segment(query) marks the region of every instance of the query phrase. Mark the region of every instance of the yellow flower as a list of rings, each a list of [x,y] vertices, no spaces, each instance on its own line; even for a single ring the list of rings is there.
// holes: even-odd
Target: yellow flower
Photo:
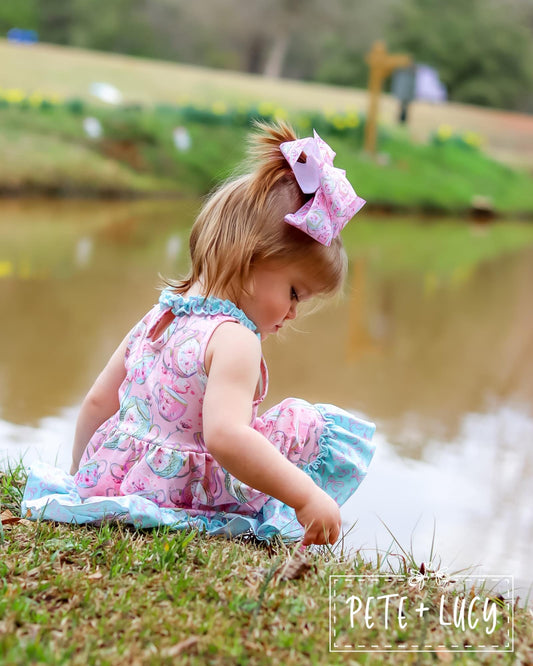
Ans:
[[[345,118],[345,122],[347,127],[354,128],[358,126],[360,122],[359,119],[358,114],[355,112],[351,112],[347,114]]]
[[[464,139],[465,143],[473,147],[478,147],[481,145],[482,141],[480,135],[474,132],[468,131],[470,132],[466,132],[463,136],[463,141]]]
[[[226,104],[224,102],[220,101],[216,101],[212,106],[212,110],[214,114],[219,115],[223,115],[227,112],[228,108]]]
[[[13,266],[11,262],[6,260],[2,261],[0,261],[0,278],[10,277],[13,273]]]
[[[451,126],[446,124],[442,124],[444,125],[440,125],[437,131],[437,135],[439,139],[443,140],[447,140],[451,138],[453,134],[453,130]]]
[[[263,102],[258,105],[258,110],[261,115],[266,116],[273,114],[275,110],[275,108],[273,104],[269,102]]]
[[[288,115],[287,111],[283,108],[281,107],[277,107],[274,111],[274,117],[277,119],[285,119],[289,116]]]
[[[5,92],[4,98],[9,102],[13,104],[17,104],[21,102],[25,99],[26,95],[22,90],[16,89],[10,89]]]

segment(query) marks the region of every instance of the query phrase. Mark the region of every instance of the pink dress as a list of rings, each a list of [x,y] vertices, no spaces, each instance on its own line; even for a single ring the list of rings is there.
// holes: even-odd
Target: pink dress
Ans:
[[[184,297],[167,288],[161,295],[159,302],[132,330],[125,358],[126,376],[119,390],[120,409],[96,431],[86,449],[74,480],[80,498],[140,495],[161,507],[186,510],[190,515],[220,519],[227,513],[253,517],[252,532],[265,522],[276,532],[283,532],[289,523],[298,531],[293,509],[238,480],[220,465],[207,450],[203,439],[202,406],[207,380],[205,365],[206,348],[213,333],[224,321],[237,322],[255,331],[255,325],[233,303],[215,298]],[[331,405],[314,405],[291,397],[257,417],[258,408],[267,391],[268,380],[266,364],[262,359],[260,385],[253,406],[252,427],[259,431],[287,458],[302,469],[340,505],[353,493],[365,475],[374,450],[370,442],[374,429],[373,425]],[[166,330],[155,340],[151,336],[160,320],[170,309],[175,316]]]

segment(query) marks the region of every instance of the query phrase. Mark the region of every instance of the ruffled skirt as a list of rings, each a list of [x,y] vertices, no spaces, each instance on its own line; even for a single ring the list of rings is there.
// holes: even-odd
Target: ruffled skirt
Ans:
[[[107,432],[107,437],[94,438],[83,457],[80,472],[74,477],[41,462],[31,466],[22,504],[22,516],[80,524],[108,520],[119,520],[143,528],[165,525],[176,529],[195,528],[210,534],[234,535],[248,533],[266,541],[277,535],[290,540],[300,539],[304,532],[291,507],[242,483],[217,464],[208,453],[176,451],[123,436],[117,446],[116,433]],[[260,432],[286,457],[306,473],[341,506],[354,493],[365,476],[375,449],[371,441],[376,426],[332,405],[322,404],[313,405],[303,400],[289,398],[267,411],[254,422],[254,428]]]

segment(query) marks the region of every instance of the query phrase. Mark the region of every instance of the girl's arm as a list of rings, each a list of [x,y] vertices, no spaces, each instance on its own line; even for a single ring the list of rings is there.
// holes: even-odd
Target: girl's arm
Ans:
[[[310,477],[287,459],[262,435],[251,427],[253,401],[259,377],[261,356],[260,342],[253,333],[239,324],[225,323],[218,327],[212,337],[207,350],[206,363],[209,372],[203,408],[204,438],[208,449],[221,465],[238,479],[264,493],[274,497],[294,508],[299,521],[306,529],[304,544],[334,542],[340,530],[340,513],[336,502],[317,486]]]
[[[129,338],[129,333],[113,354],[104,369],[98,377],[83,401],[77,421],[72,456],[71,474],[75,474],[78,469],[80,460],[89,441],[98,427],[118,410],[119,406],[118,390],[126,375],[124,362],[126,349]]]

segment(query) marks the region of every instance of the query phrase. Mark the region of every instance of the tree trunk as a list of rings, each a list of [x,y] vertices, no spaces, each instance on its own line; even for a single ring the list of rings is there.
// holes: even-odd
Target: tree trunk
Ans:
[[[289,45],[289,33],[286,29],[277,33],[267,58],[264,69],[264,75],[270,77],[279,78],[281,77],[283,68]]]

